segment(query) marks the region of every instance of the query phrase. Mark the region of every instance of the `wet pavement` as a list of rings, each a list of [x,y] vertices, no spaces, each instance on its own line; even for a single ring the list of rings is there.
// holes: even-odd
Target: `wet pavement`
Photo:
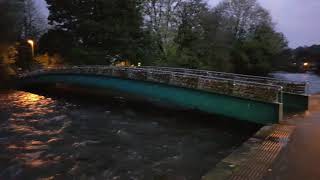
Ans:
[[[273,75],[277,78],[288,80],[309,82],[309,93],[313,94],[311,101],[310,111],[300,114],[293,115],[288,118],[287,123],[295,125],[296,129],[292,136],[290,141],[286,147],[283,150],[271,168],[269,173],[265,176],[264,180],[316,180],[320,179],[320,109],[320,77],[312,73],[274,73]]]
[[[38,179],[75,179],[150,180],[198,180],[221,160],[229,154],[258,130],[260,126],[253,124],[241,123],[237,121],[220,119],[210,115],[194,112],[173,110],[142,103],[129,102],[125,99],[118,97],[114,97],[107,99],[100,98],[96,99],[86,96],[80,96],[70,97],[64,93],[60,96],[48,95],[41,95],[19,91],[5,91],[0,93],[0,179],[15,179],[19,180]]]
[[[291,138],[291,140],[281,153],[278,159],[274,163],[269,172],[264,179],[267,180],[320,180],[320,95],[313,95],[311,102],[311,110],[301,115],[297,115],[288,120],[288,124],[289,123],[296,125],[296,129]]]

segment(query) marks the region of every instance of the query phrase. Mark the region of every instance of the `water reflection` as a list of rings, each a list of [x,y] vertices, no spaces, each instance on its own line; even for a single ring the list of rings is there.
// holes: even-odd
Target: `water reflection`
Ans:
[[[102,103],[94,101],[92,102],[84,101],[82,96],[74,100],[67,100],[63,98],[50,98],[26,92],[12,91],[8,92],[0,92],[0,142],[0,179],[35,179],[39,178],[54,179],[142,179],[148,180],[153,179],[198,179],[224,157],[256,131],[257,125],[221,123],[214,122],[211,117],[191,113],[187,114],[163,109],[158,109],[145,105],[129,104],[123,99],[108,100]]]
[[[63,124],[53,128],[50,122],[45,118],[56,115],[54,106],[56,102],[49,98],[30,93],[20,92],[14,91],[16,92],[9,92],[0,94],[1,110],[0,116],[1,118],[1,129],[0,133],[1,137],[6,138],[6,141],[1,142],[1,155],[6,156],[5,161],[0,162],[1,168],[0,177],[8,179],[18,179],[23,177],[32,171],[32,169],[46,166],[53,163],[60,163],[55,159],[46,158],[46,152],[48,152],[49,147],[48,138],[51,137],[59,136],[60,130]]]
[[[313,73],[293,73],[279,72],[277,73],[273,73],[272,75],[277,78],[286,80],[304,82],[308,82],[309,84],[309,93],[312,94],[320,93],[320,76],[317,75]]]

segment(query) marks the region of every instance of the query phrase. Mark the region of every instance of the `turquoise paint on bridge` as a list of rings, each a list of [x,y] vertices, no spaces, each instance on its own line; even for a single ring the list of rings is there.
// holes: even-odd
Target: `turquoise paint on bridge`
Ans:
[[[174,103],[176,105],[188,108],[194,109],[227,117],[262,124],[278,123],[282,118],[282,103],[272,103],[253,100],[203,91],[172,86],[158,83],[124,79],[106,76],[73,74],[43,74],[26,78],[21,80],[22,84],[28,85],[32,84],[51,83],[53,84],[58,83],[69,85],[73,85],[86,86],[92,88],[99,88],[111,90],[128,94],[148,99],[170,103]]]

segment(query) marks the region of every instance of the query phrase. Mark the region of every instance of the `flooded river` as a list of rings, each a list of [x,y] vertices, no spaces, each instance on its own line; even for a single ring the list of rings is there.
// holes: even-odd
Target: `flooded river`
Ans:
[[[272,75],[276,78],[286,80],[302,82],[308,82],[309,84],[308,93],[313,94],[320,93],[320,76],[313,73],[290,73],[281,72],[277,73],[273,73]]]
[[[92,98],[88,96],[72,96],[66,93],[62,95],[42,94],[42,95],[19,91],[1,91],[0,99],[0,179],[19,179],[23,180],[34,179],[77,179],[136,180],[198,180],[207,172],[259,129],[258,125],[243,123],[232,120],[223,120],[210,115],[195,112],[176,110],[155,106],[145,103],[131,102],[119,97],[101,98]]]
[[[228,120],[197,112],[177,110],[152,105],[148,103],[129,101],[120,97],[101,97],[95,98],[85,95],[73,95],[64,91],[62,94],[34,93],[19,91],[0,91],[0,179],[20,179],[24,180],[33,179],[77,179],[136,180],[198,180],[221,160],[229,154],[258,130],[260,126],[254,124],[242,123],[235,120]],[[312,74],[275,73],[276,78],[301,81],[310,81],[310,93],[320,93],[320,78]]]

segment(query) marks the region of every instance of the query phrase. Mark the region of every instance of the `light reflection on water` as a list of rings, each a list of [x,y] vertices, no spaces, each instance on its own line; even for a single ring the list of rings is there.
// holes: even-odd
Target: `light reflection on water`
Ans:
[[[90,103],[84,100],[71,101],[59,98],[51,98],[21,91],[0,92],[0,179],[35,179],[39,178],[56,179],[119,179],[123,180],[132,179],[198,179],[224,157],[256,131],[257,125],[218,123],[207,122],[211,117],[189,114],[171,112],[168,110],[150,108],[148,104],[138,108],[125,102],[125,100],[112,101],[105,103]]]

